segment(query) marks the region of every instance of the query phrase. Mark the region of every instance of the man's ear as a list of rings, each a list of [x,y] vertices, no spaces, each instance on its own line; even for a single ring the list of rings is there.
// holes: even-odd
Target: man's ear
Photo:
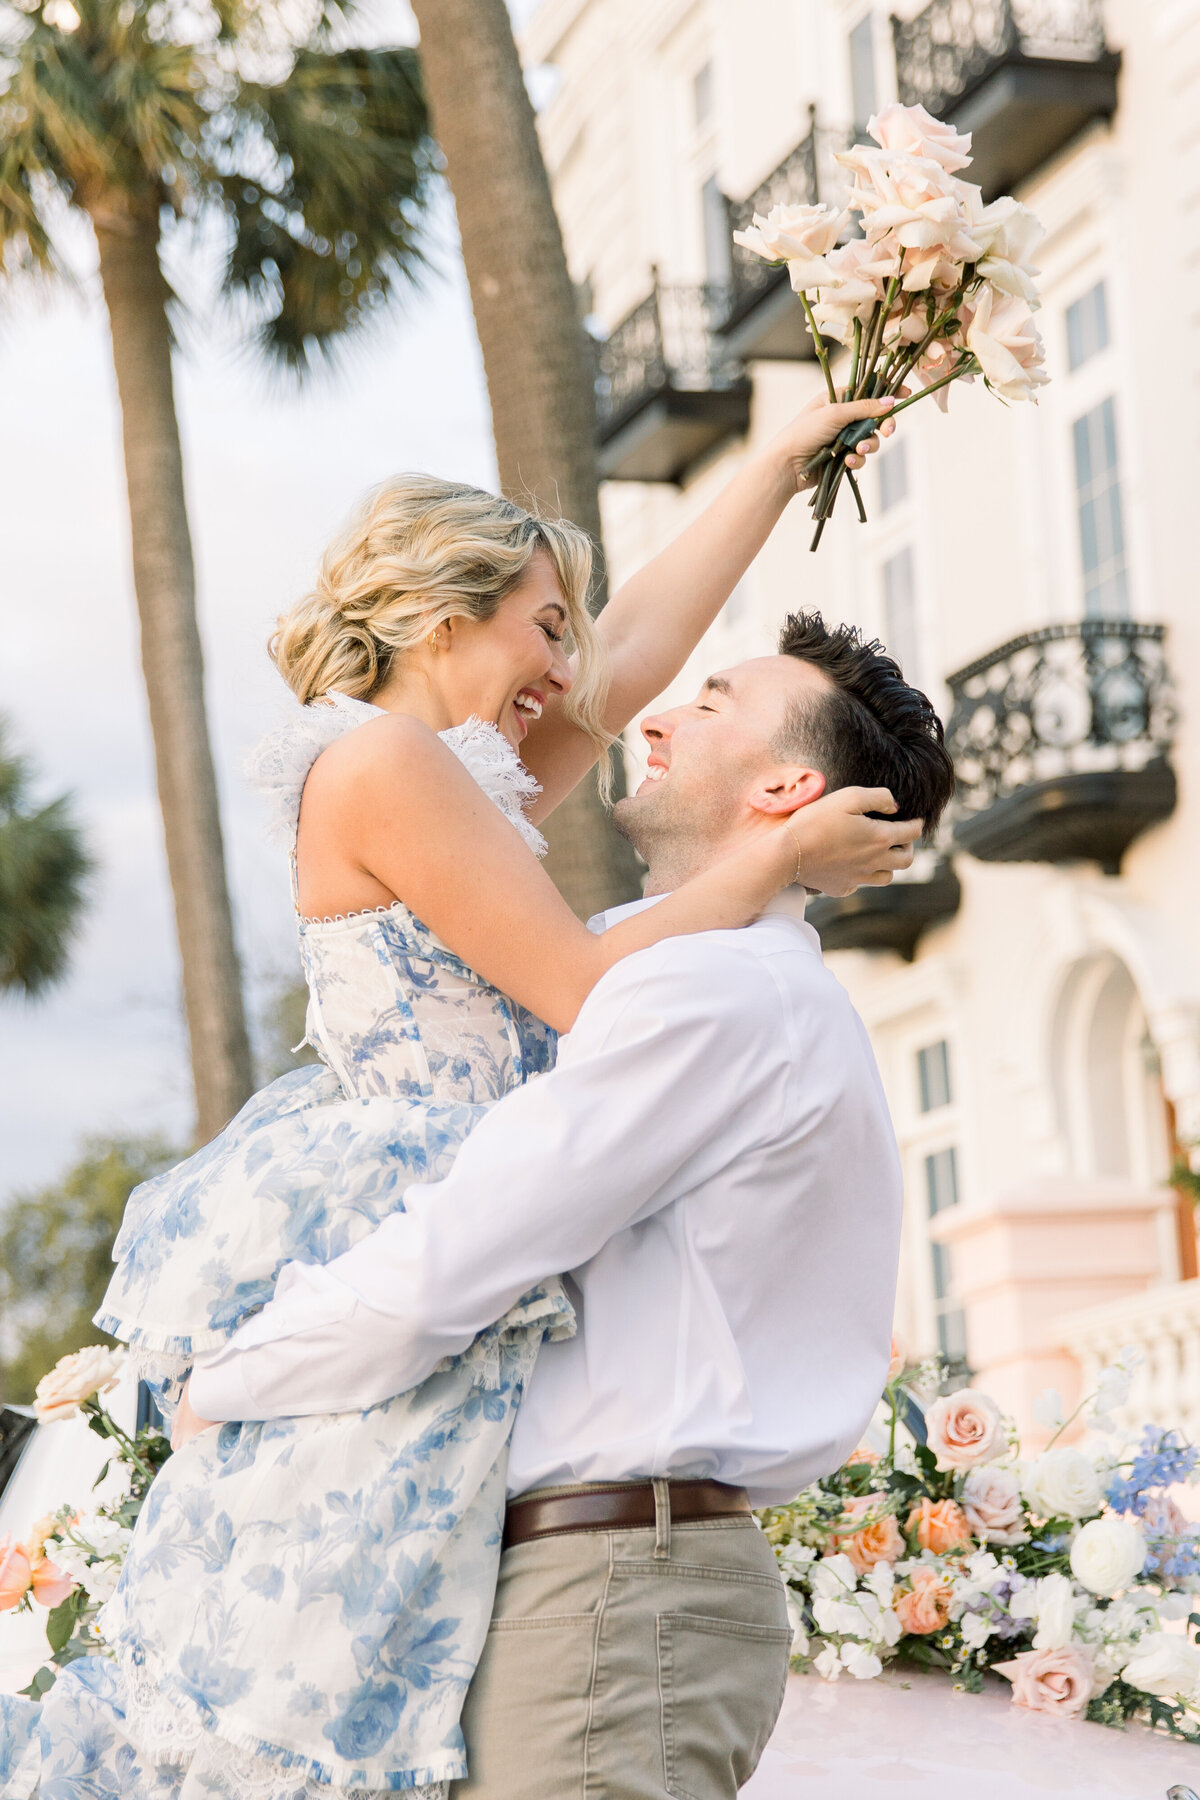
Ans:
[[[820,798],[825,790],[826,778],[822,772],[807,766],[797,765],[774,770],[748,797],[751,808],[760,813],[776,816],[790,814]]]

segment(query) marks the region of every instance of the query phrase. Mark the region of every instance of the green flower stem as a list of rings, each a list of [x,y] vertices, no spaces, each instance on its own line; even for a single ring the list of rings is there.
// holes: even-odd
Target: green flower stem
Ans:
[[[817,326],[811,304],[806,293],[801,292],[799,296],[806,315],[813,338],[817,357],[823,372],[830,402],[834,404],[838,403],[838,395],[832,376],[827,353],[820,333]]]
[[[864,397],[875,375],[884,329],[900,286],[900,277],[893,277],[889,282],[883,300],[877,304],[868,343],[868,353],[865,360],[863,377],[860,381],[861,392],[854,397]]]
[[[863,337],[861,320],[856,317],[853,322],[853,345],[851,369],[845,395],[848,399],[853,397],[857,383],[861,358]]]
[[[973,355],[969,355],[948,374],[923,389],[918,393],[900,401],[893,407],[887,417],[894,417],[904,410],[949,384],[963,375],[974,372],[970,365],[974,364],[976,372],[979,366]]]
[[[126,1457],[149,1482],[154,1480],[154,1472],[142,1458],[133,1442],[96,1398],[92,1398],[81,1403],[81,1410],[90,1414],[97,1422],[105,1434],[118,1444]]]
[[[853,471],[846,465],[845,474],[855,499],[858,512],[859,522],[865,524],[867,520],[867,515],[860,488]]]

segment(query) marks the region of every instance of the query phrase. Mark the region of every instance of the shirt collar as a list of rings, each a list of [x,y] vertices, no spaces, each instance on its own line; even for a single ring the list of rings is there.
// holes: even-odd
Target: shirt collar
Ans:
[[[793,886],[781,890],[764,908],[763,917],[783,917],[800,926],[805,926],[806,891],[803,887]],[[653,895],[615,907],[593,916],[587,923],[589,931],[600,934],[625,919],[653,906],[667,895]]]

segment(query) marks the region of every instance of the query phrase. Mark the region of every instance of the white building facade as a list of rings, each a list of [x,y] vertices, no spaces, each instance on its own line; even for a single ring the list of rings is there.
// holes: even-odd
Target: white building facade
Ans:
[[[1052,380],[1036,406],[1005,407],[979,385],[954,388],[947,417],[920,405],[869,469],[866,527],[844,498],[814,557],[807,509],[796,502],[677,685],[686,695],[708,671],[769,649],[785,612],[813,605],[882,639],[947,720],[961,780],[957,810],[908,883],[813,909],[830,962],[871,1028],[904,1153],[908,1200],[898,1329],[908,1351],[961,1357],[1028,1428],[1033,1397],[1050,1381],[1068,1393],[1128,1341],[1147,1355],[1132,1410],[1200,1430],[1200,1290],[1191,1204],[1167,1183],[1173,1161],[1200,1137],[1200,631],[1194,540],[1200,513],[1200,0],[936,0],[889,9],[859,0],[543,0],[523,39],[526,63],[555,71],[539,121],[570,263],[601,343],[598,430],[608,552],[615,580],[649,558],[822,383],[797,303],[776,274],[733,253],[729,229],[778,199],[837,198],[835,153],[889,99],[916,100],[975,135],[975,178],[987,196],[1014,191],[1044,222],[1041,326]]]

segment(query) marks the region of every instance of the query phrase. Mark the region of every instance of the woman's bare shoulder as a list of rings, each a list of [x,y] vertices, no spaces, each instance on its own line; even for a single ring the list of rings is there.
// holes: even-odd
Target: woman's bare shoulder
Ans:
[[[459,777],[466,777],[459,760],[429,725],[409,714],[387,713],[364,723],[329,745],[313,763],[304,791],[303,810],[309,817],[334,814],[351,828],[374,830],[386,818],[394,825],[407,818],[427,824],[430,809],[452,807]]]

